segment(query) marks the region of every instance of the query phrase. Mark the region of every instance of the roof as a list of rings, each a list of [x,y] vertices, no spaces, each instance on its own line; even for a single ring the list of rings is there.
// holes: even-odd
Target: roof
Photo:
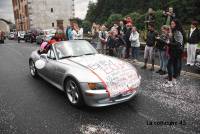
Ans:
[[[3,21],[8,24],[13,24],[13,23],[2,18],[0,18],[0,21]]]

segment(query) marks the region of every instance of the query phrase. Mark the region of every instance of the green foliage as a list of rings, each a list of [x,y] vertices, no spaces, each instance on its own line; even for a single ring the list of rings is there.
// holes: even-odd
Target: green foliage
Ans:
[[[107,21],[111,14],[121,14],[122,16],[126,16],[126,15],[131,13],[136,12],[142,15],[147,12],[148,8],[152,8],[157,11],[158,10],[166,10],[166,8],[170,6],[174,7],[175,12],[177,17],[178,18],[185,24],[189,24],[194,18],[200,21],[200,4],[199,0],[148,0],[150,1],[144,0],[98,0],[97,3],[92,3],[91,1],[88,7],[88,11],[85,19],[91,22],[103,23]],[[160,16],[158,13],[158,18],[160,18]]]
[[[155,20],[156,18],[155,23],[155,27],[157,31],[160,31],[160,28],[163,27],[161,26],[165,24],[165,18],[163,16],[163,11],[161,10],[159,10],[155,12]]]
[[[128,16],[132,18],[134,24],[137,28],[139,30],[144,30],[144,26],[145,14],[141,14],[137,12],[132,12],[134,13],[131,13],[125,16],[125,17],[129,17]]]
[[[91,23],[89,21],[85,20],[82,22],[82,26],[84,30],[84,33],[89,33],[87,32],[91,30]]]
[[[140,18],[140,13],[136,12],[132,12],[134,13],[131,13],[125,16],[125,17],[129,17],[128,16],[132,18],[132,20],[136,21],[137,20]]]
[[[117,23],[124,18],[122,16],[121,14],[111,14],[107,21],[106,20],[106,25],[111,26],[116,23]]]
[[[96,20],[96,14],[95,9],[96,11],[97,5],[96,4],[90,1],[88,7],[87,15],[86,16],[86,20],[88,20],[90,22],[95,22]]]

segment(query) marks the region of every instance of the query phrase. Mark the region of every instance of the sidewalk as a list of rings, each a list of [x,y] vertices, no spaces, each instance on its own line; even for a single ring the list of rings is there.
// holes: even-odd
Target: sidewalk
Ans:
[[[185,66],[186,62],[186,60],[182,60],[182,71],[188,72],[196,74],[199,74],[200,76],[200,70],[199,70],[193,66],[192,67],[190,66],[191,67]],[[142,50],[140,50],[139,56],[137,57],[139,57],[138,61],[142,64],[144,61],[144,51]],[[155,60],[155,65],[159,66],[159,58],[158,53],[156,53]],[[149,64],[151,64],[151,61],[148,61]]]

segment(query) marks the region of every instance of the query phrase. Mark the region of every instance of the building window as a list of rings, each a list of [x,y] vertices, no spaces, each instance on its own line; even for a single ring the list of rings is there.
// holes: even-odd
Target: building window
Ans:
[[[28,16],[28,8],[26,4],[25,7],[25,15]]]
[[[53,8],[51,8],[51,12],[53,13]]]
[[[52,23],[52,27],[54,27],[54,23]]]

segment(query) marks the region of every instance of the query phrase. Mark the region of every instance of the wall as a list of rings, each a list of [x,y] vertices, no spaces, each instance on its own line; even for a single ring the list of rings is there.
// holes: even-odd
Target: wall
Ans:
[[[28,0],[29,13],[30,23],[31,28],[39,28],[44,29],[57,28],[57,20],[64,20],[64,27],[66,27],[69,23],[69,19],[72,18],[72,0]],[[51,8],[53,8],[53,12],[51,12]],[[54,27],[52,27],[52,23],[54,23]]]
[[[25,31],[29,30],[30,27],[29,22],[28,11],[27,0],[12,0],[13,6],[13,10],[15,19],[16,29],[18,31]]]

